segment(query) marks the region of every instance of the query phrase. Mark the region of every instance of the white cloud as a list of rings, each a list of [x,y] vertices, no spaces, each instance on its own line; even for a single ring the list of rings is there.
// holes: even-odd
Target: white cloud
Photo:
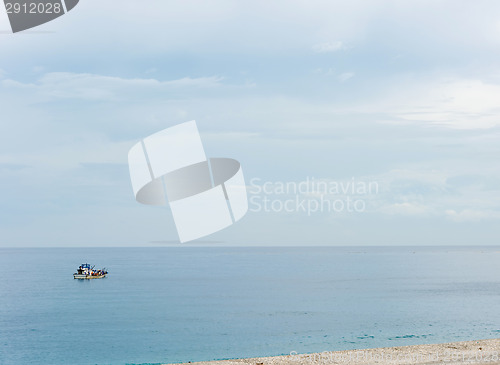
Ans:
[[[340,41],[336,41],[332,42],[328,42],[317,44],[312,47],[312,50],[317,53],[329,53],[336,52],[340,50],[345,49],[345,45]]]
[[[387,88],[371,95],[353,107],[345,108],[344,111],[378,115],[377,120],[381,123],[388,124],[433,126],[461,130],[485,130],[500,126],[500,83],[478,79],[465,78],[459,77],[435,79],[435,75],[401,75],[386,81]]]
[[[338,77],[339,81],[344,82],[352,78],[355,74],[352,72],[344,72],[346,73],[341,73]]]
[[[480,129],[489,129],[500,125],[500,84],[488,82],[477,79],[453,78],[454,79],[428,80],[417,80],[411,79],[399,84],[395,84],[391,87],[391,91],[383,96],[377,97],[363,106],[359,106],[364,112],[383,113],[387,116],[386,123],[411,123],[465,130]]]
[[[476,184],[476,181],[487,181],[493,176],[500,177],[500,171],[485,173],[479,172],[464,164],[461,169],[455,170],[451,169],[438,171],[415,168],[416,169],[394,170],[368,178],[378,182],[381,187],[381,194],[373,197],[371,203],[375,210],[383,214],[421,217],[430,218],[445,218],[456,222],[500,219],[500,186],[494,187],[487,185]],[[475,182],[472,184],[460,184],[459,180],[466,178]]]
[[[185,103],[175,102],[172,98],[183,98],[186,94],[195,95],[212,95],[214,90],[222,86],[222,78],[217,76],[196,78],[186,77],[174,80],[160,81],[155,79],[127,78],[114,77],[84,73],[54,72],[45,74],[32,83],[10,79],[0,80],[0,106],[3,122],[0,126],[0,141],[4,148],[0,156],[0,163],[23,164],[33,168],[40,174],[58,176],[54,171],[62,172],[73,169],[84,163],[125,163],[128,150],[136,141],[134,137],[145,135],[176,121],[186,121]]]
[[[194,78],[186,77],[174,80],[165,81],[161,81],[151,78],[146,79],[140,78],[125,78],[106,76],[86,73],[82,74],[65,72],[53,72],[42,75],[35,83],[25,83],[8,79],[3,80],[1,84],[5,89],[16,90],[23,92],[30,90],[36,93],[40,98],[47,99],[73,99],[104,100],[113,99],[128,92],[133,92],[137,94],[140,92],[154,92],[161,93],[169,90],[174,91],[184,88],[191,89],[204,89],[217,87],[221,85],[222,77],[215,76]]]
[[[460,211],[455,210],[451,209],[446,211],[446,217],[451,220],[457,222],[466,222],[470,221],[475,222],[485,220],[500,219],[500,211],[488,210],[484,210],[464,209]]]
[[[493,184],[498,180],[492,179],[492,174],[500,180],[500,170],[486,174],[478,169],[479,173],[472,171],[468,166],[458,170],[434,170],[413,166],[413,168],[391,170],[383,173],[366,176],[359,176],[348,179],[321,178],[316,175],[313,179],[305,178],[299,181],[287,182],[276,182],[268,186],[268,191],[281,191],[289,197],[299,193],[304,199],[316,199],[335,200],[350,197],[352,201],[361,200],[366,204],[366,213],[374,213],[385,216],[440,220],[450,220],[456,222],[500,219],[500,186]],[[307,190],[295,191],[297,186],[305,187],[306,181],[309,181]],[[261,180],[261,186],[265,182]]]
[[[70,14],[40,27],[39,31],[55,31],[49,34],[3,35],[0,62],[7,72],[0,76],[0,107],[3,121],[0,125],[1,162],[30,168],[9,171],[12,180],[19,177],[10,193],[25,199],[25,193],[35,188],[58,194],[52,183],[68,177],[83,163],[125,164],[128,148],[139,138],[178,122],[196,119],[213,155],[227,155],[227,149],[244,164],[246,174],[295,177],[299,174],[332,174],[336,179],[356,174],[374,173],[369,179],[380,181],[381,193],[369,198],[373,213],[394,224],[398,216],[436,218],[436,228],[446,219],[454,221],[490,220],[500,208],[500,192],[487,179],[500,176],[497,160],[499,143],[498,124],[500,92],[492,72],[499,44],[498,19],[499,2],[487,1],[489,5],[479,9],[473,2],[456,8],[453,1],[409,1],[394,7],[394,0],[344,2],[320,0],[313,3],[257,0],[251,3],[226,0],[177,2],[122,0],[118,9],[113,2],[90,0],[81,3]],[[368,230],[360,230],[356,220],[355,234],[371,243],[374,235]],[[461,173],[475,176],[477,184],[458,184]],[[356,70],[356,89],[337,83],[353,77]],[[4,30],[10,29],[5,13],[0,11],[0,24]],[[239,80],[237,86],[218,76],[222,72]],[[128,190],[126,173],[116,178]],[[333,230],[327,225],[321,239],[328,238]],[[271,232],[285,233],[283,226],[272,226]],[[24,229],[34,238],[41,232]],[[89,223],[73,217],[80,227]],[[251,83],[242,82],[243,70]],[[307,69],[318,71],[308,79]],[[202,73],[208,77],[182,77]],[[415,226],[414,237],[423,237]],[[104,74],[116,64],[111,76]],[[41,210],[49,219],[52,211]],[[96,174],[96,185],[104,184]],[[294,225],[301,231],[305,222]]]
[[[402,203],[397,203],[391,204],[381,207],[379,211],[385,214],[394,215],[399,215],[420,216],[429,216],[430,213],[432,213],[429,207],[422,204],[412,202],[404,202]]]
[[[425,93],[417,96],[413,102],[408,99],[408,105],[403,112],[398,113],[398,116],[404,120],[413,121],[419,121],[446,126],[458,129],[476,129],[491,128],[500,124],[500,85],[487,83],[480,80],[468,79],[457,79],[449,81],[443,81],[429,85]]]

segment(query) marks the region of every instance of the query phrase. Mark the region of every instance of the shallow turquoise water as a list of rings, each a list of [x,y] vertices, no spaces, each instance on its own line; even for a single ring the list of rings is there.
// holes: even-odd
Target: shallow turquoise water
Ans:
[[[165,248],[0,249],[0,364],[109,364],[181,362],[306,352],[443,342],[500,337],[500,248],[365,248],[355,247],[333,248],[198,248]],[[74,280],[71,275],[80,263],[86,262],[109,268],[110,275],[106,279],[87,281]]]

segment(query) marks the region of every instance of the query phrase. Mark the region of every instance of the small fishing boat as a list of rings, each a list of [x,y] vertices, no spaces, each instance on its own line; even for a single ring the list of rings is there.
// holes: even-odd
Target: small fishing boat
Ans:
[[[77,272],[73,274],[75,280],[76,279],[93,279],[104,278],[108,273],[107,269],[106,268],[95,270],[95,265],[91,267],[88,263],[84,263],[86,264],[82,264],[78,269]]]

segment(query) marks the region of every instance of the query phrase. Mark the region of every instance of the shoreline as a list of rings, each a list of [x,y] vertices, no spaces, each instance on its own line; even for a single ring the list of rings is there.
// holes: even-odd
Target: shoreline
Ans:
[[[292,365],[320,364],[329,365],[339,364],[354,365],[383,364],[416,364],[420,365],[443,364],[477,364],[500,365],[500,339],[488,339],[483,340],[423,345],[418,345],[339,351],[325,351],[320,353],[296,354],[267,357],[261,357],[241,359],[220,360],[197,362],[188,362],[192,365]]]

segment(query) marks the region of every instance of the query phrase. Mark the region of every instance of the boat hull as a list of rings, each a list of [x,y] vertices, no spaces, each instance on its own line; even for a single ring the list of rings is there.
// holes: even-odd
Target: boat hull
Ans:
[[[97,279],[106,277],[106,274],[102,275],[93,275],[77,274],[73,274],[75,280],[76,279]]]

